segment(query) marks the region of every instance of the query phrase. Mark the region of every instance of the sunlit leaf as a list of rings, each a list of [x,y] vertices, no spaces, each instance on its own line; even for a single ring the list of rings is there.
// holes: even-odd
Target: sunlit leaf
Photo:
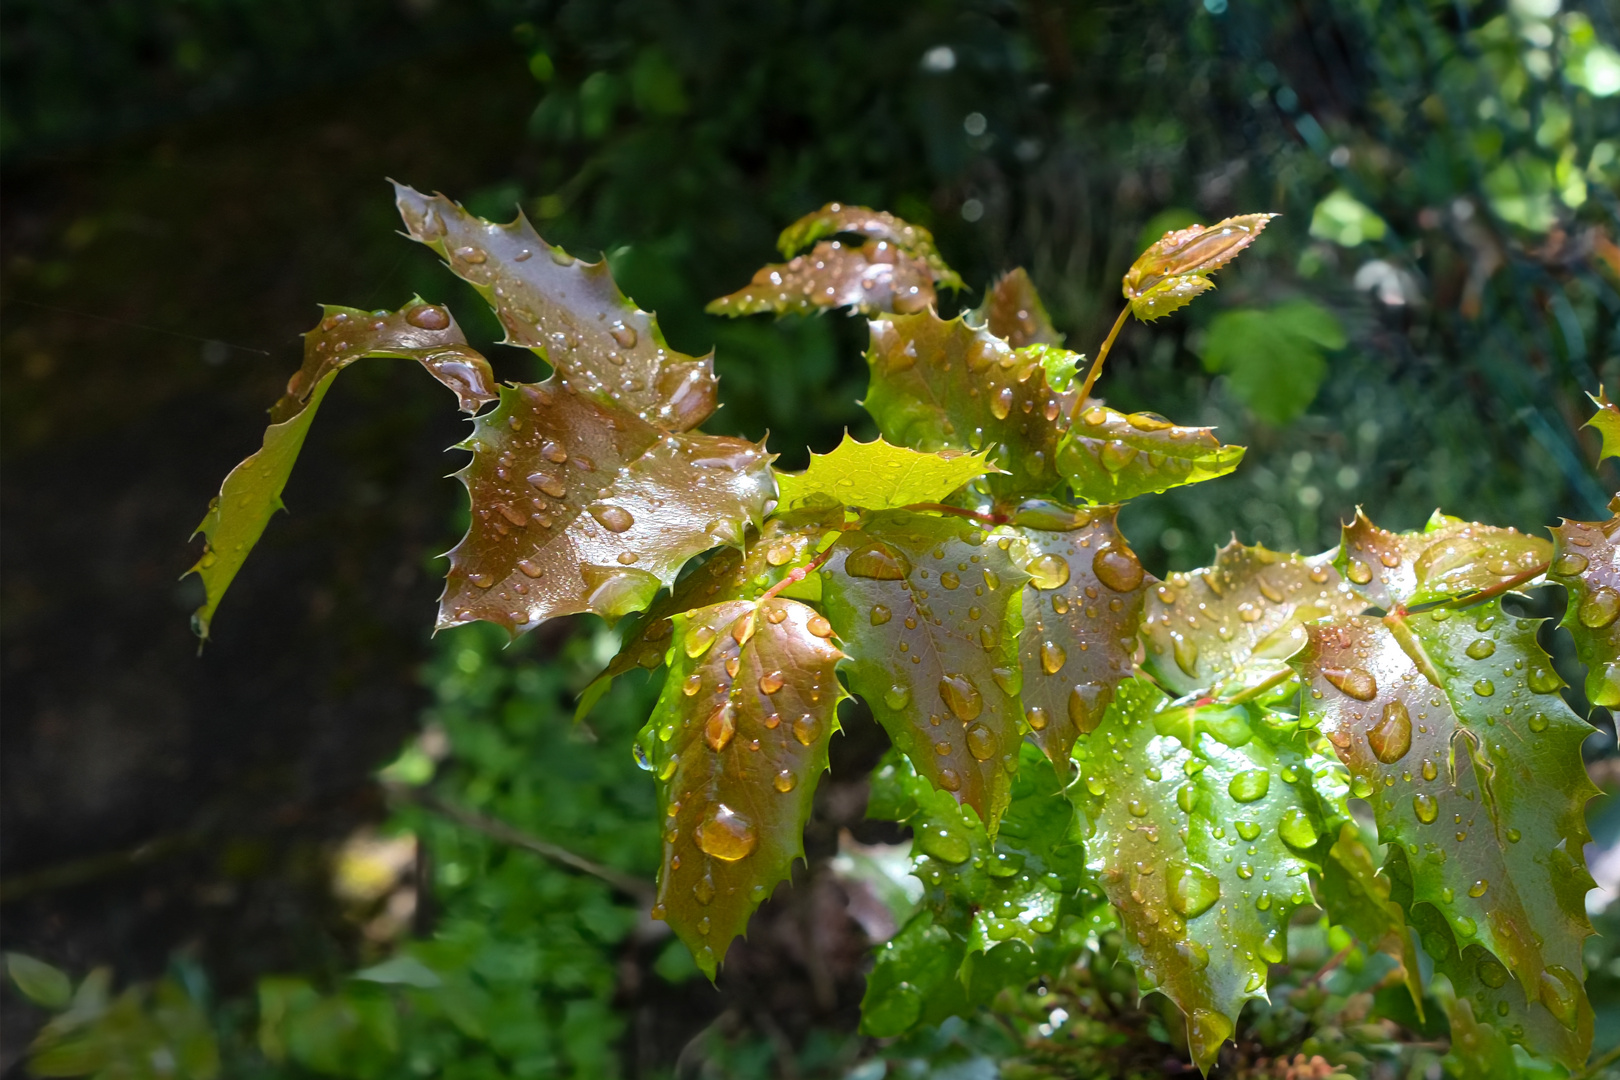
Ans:
[[[1584,804],[1596,792],[1583,767],[1579,746],[1593,730],[1573,714],[1557,692],[1562,684],[1535,638],[1540,621],[1507,616],[1496,599],[1460,612],[1445,608],[1412,616],[1352,617],[1308,626],[1309,644],[1293,661],[1306,681],[1305,716],[1325,733],[1352,774],[1352,793],[1371,802],[1382,841],[1410,867],[1414,903],[1434,905],[1462,946],[1476,942],[1496,957],[1569,1030],[1579,1032],[1586,1006],[1580,980],[1582,940],[1591,932],[1583,900],[1592,883],[1584,864]]]
[[[1023,594],[1023,632],[1020,637],[1021,700],[1033,738],[1065,777],[1070,771],[1070,750],[1077,735],[1095,728],[1119,683],[1131,675],[1144,599],[1157,580],[1146,572],[1117,527],[1117,506],[1077,510],[1078,527],[1066,532],[1017,527],[1028,557],[1024,565],[1031,579]]]
[[[324,307],[322,321],[304,336],[304,364],[288,383],[287,393],[274,405],[262,447],[230,472],[197,530],[205,536],[205,550],[189,572],[199,574],[205,589],[205,601],[193,614],[193,626],[199,637],[207,639],[219,603],[272,517],[283,506],[281,496],[318,408],[337,373],[357,360],[371,356],[414,359],[457,395],[462,411],[473,412],[496,396],[493,376],[485,358],[470,348],[446,309],[417,299],[397,311],[376,313],[334,306]]]
[[[1154,493],[1223,476],[1236,469],[1246,448],[1221,444],[1209,428],[1181,427],[1153,413],[1125,414],[1099,404],[1083,409],[1063,438],[1057,453],[1057,467],[1079,498],[1092,503],[1117,503],[1145,493]]]
[[[1297,299],[1266,310],[1242,309],[1222,312],[1211,321],[1202,346],[1201,358],[1206,371],[1225,373],[1229,388],[1262,419],[1274,424],[1286,424],[1303,414],[1315,397],[1329,369],[1323,352],[1343,348],[1347,341],[1342,327],[1332,312],[1309,300]]]
[[[494,310],[506,332],[506,344],[527,347],[552,364],[563,387],[609,407],[630,412],[646,422],[675,432],[693,429],[714,411],[716,386],[711,358],[691,358],[669,347],[653,315],[638,309],[616,287],[605,261],[587,264],[544,242],[522,214],[506,226],[479,219],[442,195],[426,196],[405,185],[395,184],[397,206],[411,236],[443,256],[452,271],[475,287]]]
[[[1552,555],[1552,546],[1547,540],[1510,529],[1461,521],[1436,511],[1421,532],[1392,533],[1375,526],[1359,509],[1353,522],[1345,526],[1335,565],[1355,590],[1375,606],[1387,610],[1463,596],[1529,581],[1544,571]]]
[[[1577,656],[1586,668],[1585,695],[1592,704],[1612,708],[1620,704],[1620,595],[1620,496],[1609,505],[1617,516],[1599,524],[1566,520],[1552,530],[1555,543],[1550,576],[1568,590],[1568,602],[1562,624],[1574,638]]]
[[[926,260],[910,256],[883,241],[870,240],[860,245],[846,245],[840,241],[825,241],[784,264],[770,264],[757,271],[749,285],[733,293],[710,302],[704,310],[716,315],[741,316],[770,312],[807,315],[847,306],[872,315],[888,311],[916,312],[934,305],[937,297],[932,275]]]
[[[1130,306],[1133,316],[1142,321],[1152,321],[1181,309],[1189,304],[1200,295],[1217,287],[1208,277],[1198,274],[1188,274],[1168,278],[1158,281],[1130,299]]]
[[[997,540],[969,522],[896,510],[871,515],[861,529],[841,536],[822,572],[824,608],[849,656],[847,675],[851,689],[864,698],[893,741],[928,780],[974,810],[993,832],[1006,802],[1022,736],[1018,706],[1018,634],[1021,621],[1020,592],[1027,577]]]
[[[1231,1035],[1244,1002],[1265,996],[1268,965],[1285,960],[1290,912],[1311,901],[1307,873],[1314,868],[1324,825],[1311,782],[1313,769],[1323,766],[1288,727],[1268,728],[1258,709],[1247,709],[1243,725],[1223,725],[1220,739],[1201,725],[1161,725],[1166,697],[1147,682],[1132,679],[1122,684],[1098,727],[1075,743],[1082,781],[1072,791],[1087,828],[1087,862],[1116,909],[1126,936],[1126,950],[1144,987],[1163,992],[1186,1013],[1189,1045],[1196,1065],[1207,1072],[1223,1042]]]
[[[777,597],[761,602],[732,600],[675,616],[670,675],[637,746],[659,779],[665,841],[655,915],[666,920],[691,950],[700,968],[712,978],[732,939],[744,931],[749,916],[803,853],[802,833],[821,772],[825,770],[838,702],[845,696],[833,669],[841,657],[825,617],[798,601]]]
[[[1147,320],[1156,318],[1182,307],[1202,292],[1214,287],[1207,275],[1227,263],[1251,244],[1275,214],[1263,213],[1234,216],[1208,227],[1194,225],[1167,233],[1141,254],[1123,278],[1123,292],[1137,318]]]
[[[1163,686],[1180,695],[1229,682],[1252,685],[1288,668],[1285,661],[1305,644],[1304,624],[1326,616],[1359,614],[1367,604],[1350,592],[1326,556],[1311,558],[1271,551],[1261,546],[1242,546],[1234,540],[1220,550],[1212,567],[1173,575],[1149,596],[1144,613],[1145,669]]]
[[[612,620],[648,606],[661,586],[669,585],[687,559],[718,544],[741,542],[749,525],[758,522],[774,493],[769,471],[770,454],[745,440],[691,433],[672,434],[562,387],[560,376],[543,382],[502,389],[498,407],[476,418],[474,434],[460,446],[473,452],[472,460],[456,474],[470,490],[473,518],[467,535],[449,554],[451,564],[438,618],[440,628],[483,618],[518,633],[559,614],[591,611]]]
[[[1028,273],[1020,266],[1001,276],[988,291],[983,302],[972,314],[974,323],[984,327],[1016,348],[1039,344],[1063,346],[1064,338],[1053,325]]]
[[[856,442],[846,431],[842,443],[828,454],[812,454],[809,469],[800,473],[776,473],[781,509],[788,510],[814,505],[841,505],[875,510],[900,508],[915,504],[942,502],[963,485],[993,469],[982,453],[976,455],[948,449],[929,453],[890,444],[880,437],[868,443]]]
[[[804,216],[783,230],[778,239],[778,247],[785,258],[817,241],[842,233],[854,234],[885,243],[927,263],[934,280],[950,289],[962,289],[963,282],[944,262],[938,252],[931,231],[905,221],[890,213],[859,206],[830,203],[820,209]]]
[[[1620,457],[1620,409],[1608,400],[1601,386],[1596,395],[1587,395],[1599,409],[1583,426],[1592,428],[1598,432],[1601,438],[1601,449],[1599,455],[1599,462],[1612,457]]]

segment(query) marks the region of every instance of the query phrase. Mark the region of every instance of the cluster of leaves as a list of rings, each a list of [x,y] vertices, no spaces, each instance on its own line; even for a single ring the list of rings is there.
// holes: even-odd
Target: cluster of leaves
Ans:
[[[231,474],[206,521],[200,632],[271,514],[320,396],[341,367],[368,354],[417,359],[475,412],[462,479],[472,495],[471,529],[453,552],[438,625],[491,621],[515,635],[559,614],[629,617],[620,654],[584,698],[581,713],[631,668],[666,669],[635,757],[658,778],[663,841],[654,917],[668,922],[710,976],[759,903],[791,870],[842,700],[859,694],[895,744],[875,805],[913,828],[925,904],[878,956],[864,1016],[873,1034],[901,1034],[1066,966],[1095,932],[1115,925],[1142,990],[1158,990],[1184,1013],[1186,1050],[1207,1071],[1287,951],[1293,912],[1310,904],[1398,964],[1420,1010],[1422,971],[1411,934],[1453,989],[1448,1012],[1466,1053],[1483,1061],[1517,1043],[1573,1067],[1587,1056],[1593,1024],[1579,974],[1586,919],[1584,724],[1565,705],[1535,622],[1503,611],[1502,594],[1550,578],[1571,588],[1570,626],[1603,694],[1615,695],[1616,520],[1563,526],[1556,542],[1437,515],[1421,533],[1390,534],[1358,514],[1336,551],[1311,558],[1230,544],[1210,567],[1158,581],[1143,568],[1116,524],[1124,500],[1229,474],[1243,450],[1152,413],[1120,413],[1089,394],[1126,318],[1158,319],[1213,287],[1209,275],[1254,242],[1269,214],[1166,232],[1124,276],[1125,310],[1093,362],[1063,348],[1025,274],[1004,276],[977,310],[945,320],[931,303],[936,285],[958,285],[925,231],[869,209],[831,204],[785,230],[782,251],[818,246],[715,304],[726,313],[856,307],[871,315],[869,410],[882,438],[843,444],[798,475],[775,474],[764,446],[695,431],[717,404],[711,361],[678,354],[606,274],[545,243],[523,219],[500,226],[402,186],[397,200],[408,230],[486,297],[508,336],[552,364],[546,381],[497,387],[444,308],[418,300],[393,313],[327,308],[259,452]],[[1387,856],[1381,869],[1348,808],[1351,796],[1369,801]]]

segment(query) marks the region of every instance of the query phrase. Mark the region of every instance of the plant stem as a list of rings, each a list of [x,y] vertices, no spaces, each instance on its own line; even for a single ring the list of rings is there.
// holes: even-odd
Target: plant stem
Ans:
[[[1099,349],[1071,410],[1071,420],[1083,406],[1101,373],[1104,362],[1109,353],[1114,342],[1130,316],[1130,308],[1128,304],[1120,313],[1105,340]]]
[[[1293,677],[1294,673],[1291,668],[1277,673],[1258,684],[1246,689],[1226,700],[1223,704],[1240,704],[1251,700]]]
[[[1602,1070],[1620,1059],[1620,1046],[1617,1046],[1591,1062],[1582,1070],[1572,1075],[1571,1080],[1585,1080],[1596,1075]]]
[[[783,579],[759,596],[759,604],[773,598],[788,587],[801,581],[825,563],[830,556],[832,549],[830,546],[804,566],[793,569]]]
[[[1005,524],[1009,519],[1007,515],[982,513],[962,508],[936,503],[916,503],[903,508],[909,511],[928,511],[968,518],[991,526]]]

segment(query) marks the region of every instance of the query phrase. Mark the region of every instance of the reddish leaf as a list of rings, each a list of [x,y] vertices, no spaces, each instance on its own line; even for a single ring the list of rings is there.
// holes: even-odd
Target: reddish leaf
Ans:
[[[979,308],[973,312],[975,321],[1016,348],[1039,344],[1063,346],[1064,338],[1053,325],[1028,273],[1020,267],[1006,273],[992,286]]]
[[[883,242],[927,263],[933,280],[954,290],[963,288],[962,280],[944,263],[938,252],[931,232],[886,212],[859,206],[830,203],[819,210],[806,215],[783,230],[778,239],[778,247],[785,258],[817,241],[841,233],[850,233]]]
[[[1246,451],[1243,447],[1222,445],[1209,428],[1181,427],[1153,413],[1124,414],[1098,403],[1084,409],[1063,439],[1057,455],[1058,468],[1079,498],[1092,503],[1119,503],[1144,493],[1154,493],[1223,476],[1235,469]]]
[[[1228,218],[1212,226],[1192,225],[1185,229],[1168,232],[1140,255],[1123,279],[1123,291],[1137,317],[1143,319],[1154,319],[1187,304],[1197,295],[1213,287],[1206,275],[1230,261],[1251,244],[1275,214],[1247,214]]]
[[[1471,594],[1533,579],[1545,570],[1552,553],[1548,541],[1507,528],[1482,525],[1448,517],[1437,510],[1421,532],[1391,533],[1376,526],[1358,509],[1354,522],[1344,527],[1340,551],[1334,563],[1354,588],[1373,605],[1386,610]]]
[[[888,311],[915,312],[932,306],[937,301],[933,278],[925,260],[908,255],[885,242],[873,240],[858,246],[847,246],[839,241],[823,241],[807,254],[796,256],[785,264],[770,264],[758,270],[748,286],[711,302],[705,310],[714,315],[741,316],[769,312],[807,315],[842,307],[854,307],[869,315]]]
[[[1555,548],[1549,574],[1568,590],[1568,602],[1562,624],[1572,634],[1579,659],[1586,667],[1585,695],[1592,704],[1610,708],[1620,706],[1620,536],[1620,534],[1620,495],[1609,506],[1618,515],[1601,524],[1565,520],[1553,530]]]

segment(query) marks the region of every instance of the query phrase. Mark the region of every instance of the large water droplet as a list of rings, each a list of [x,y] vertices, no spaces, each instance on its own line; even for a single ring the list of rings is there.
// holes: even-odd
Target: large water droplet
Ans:
[[[1232,798],[1241,803],[1248,803],[1260,800],[1268,794],[1271,776],[1267,769],[1254,769],[1240,772],[1231,778],[1228,785],[1228,791]]]
[[[1219,881],[1215,876],[1199,867],[1178,863],[1171,863],[1167,876],[1170,904],[1186,918],[1194,918],[1208,910],[1219,900],[1221,893]]]
[[[793,772],[787,769],[782,769],[776,776],[773,783],[777,791],[784,794],[790,792],[796,787],[797,779]]]
[[[909,562],[902,553],[890,546],[879,541],[872,541],[850,552],[845,561],[845,572],[851,576],[880,580],[900,580],[906,578],[910,571]]]
[[[1084,693],[1082,685],[1077,685],[1072,688],[1067,701],[1067,713],[1079,734],[1089,734],[1096,729],[1101,718],[1100,710],[1094,710]]]
[[[892,617],[891,610],[886,606],[879,604],[873,606],[870,612],[870,623],[875,626],[886,624]]]
[[[433,331],[440,331],[448,328],[451,321],[447,309],[431,304],[422,304],[411,307],[405,314],[406,321],[417,328]]]
[[[590,508],[591,516],[600,524],[611,532],[621,533],[631,528],[634,523],[634,518],[629,511],[617,506],[600,504]]]
[[[1578,610],[1578,618],[1582,625],[1591,629],[1600,629],[1613,623],[1620,614],[1620,593],[1606,587],[1600,587],[1591,591],[1581,603]]]
[[[759,689],[763,694],[770,695],[777,693],[784,686],[784,677],[782,672],[774,671],[761,676],[758,682]]]
[[[1495,642],[1489,638],[1479,638],[1470,644],[1465,651],[1467,656],[1476,660],[1484,660],[1495,653]]]
[[[1316,829],[1305,811],[1298,808],[1290,808],[1282,817],[1278,826],[1278,833],[1284,842],[1297,849],[1303,850],[1311,848],[1317,842],[1318,836]]]
[[[1541,694],[1551,693],[1561,688],[1564,682],[1549,666],[1542,666],[1538,665],[1529,672],[1527,680],[1530,689],[1536,693]]]
[[[1258,822],[1245,819],[1235,821],[1235,828],[1241,838],[1246,841],[1252,841],[1258,838],[1261,828]]]
[[[1026,711],[1026,718],[1032,730],[1037,731],[1042,731],[1048,726],[1049,718],[1046,710],[1039,706],[1031,706]]]
[[[738,861],[750,854],[757,845],[757,834],[751,822],[722,803],[717,805],[709,817],[695,829],[695,835],[699,848],[714,858],[729,862]]]
[[[638,341],[638,334],[634,327],[618,324],[610,332],[612,337],[621,348],[628,349],[634,348]]]
[[[1093,572],[1102,584],[1116,592],[1128,592],[1138,587],[1144,578],[1144,571],[1140,562],[1128,548],[1116,546],[1111,542],[1105,542],[1096,552],[1093,558]]]
[[[1588,568],[1589,562],[1586,557],[1574,552],[1563,552],[1553,562],[1550,568],[1553,574],[1563,576],[1578,576]]]
[[[820,733],[820,723],[813,715],[803,714],[792,723],[792,731],[796,740],[805,746],[810,746],[815,742]]]
[[[971,854],[971,848],[967,839],[940,826],[930,825],[918,829],[917,844],[925,854],[952,864],[959,864],[965,862]]]
[[[722,751],[732,739],[735,733],[736,709],[732,702],[727,701],[714,710],[705,724],[704,734],[705,740],[711,749],[717,752]]]
[[[684,640],[684,650],[688,657],[696,658],[702,655],[711,647],[717,636],[716,630],[702,623],[689,628]]]
[[[1582,988],[1580,980],[1569,970],[1559,965],[1551,965],[1544,969],[1538,980],[1538,995],[1541,1001],[1561,1024],[1572,1031],[1576,1028],[1578,1007]]]
[[[908,686],[895,682],[884,694],[884,702],[889,708],[897,711],[904,708],[910,702],[911,692]]]
[[[1014,398],[1013,389],[1009,386],[1002,388],[990,398],[990,407],[993,414],[997,419],[1005,420],[1010,413]]]
[[[1432,824],[1437,820],[1438,808],[1436,801],[1431,795],[1421,793],[1414,796],[1413,801],[1414,812],[1419,820],[1426,824]]]
[[[1350,697],[1363,701],[1373,700],[1377,693],[1377,682],[1371,673],[1359,668],[1341,669],[1323,668],[1322,673],[1329,683]]]
[[[966,729],[965,738],[969,751],[977,760],[984,761],[992,759],[1000,749],[1000,740],[987,725],[980,723],[973,723]]]
[[[1059,588],[1068,582],[1070,575],[1070,569],[1068,561],[1059,556],[1047,553],[1032,561],[1026,569],[1032,578],[1031,582],[1037,589],[1050,590]]]
[[[826,639],[832,636],[833,630],[829,620],[824,616],[818,613],[811,616],[806,622],[806,628],[809,633],[818,638]]]
[[[973,721],[980,715],[983,706],[982,697],[978,689],[967,676],[958,674],[948,674],[939,681],[939,692],[942,699],[956,717],[963,722]]]
[[[1412,727],[1408,710],[1400,700],[1388,702],[1384,708],[1379,723],[1367,732],[1368,743],[1379,760],[1387,764],[1398,762],[1408,753],[1411,743]]]
[[[1043,670],[1049,675],[1056,675],[1065,664],[1067,657],[1066,652],[1062,646],[1050,641],[1044,641],[1040,647],[1040,657]]]
[[[1487,678],[1482,678],[1475,682],[1473,688],[1476,695],[1483,697],[1489,697],[1494,695],[1495,691],[1495,687],[1493,681]]]

